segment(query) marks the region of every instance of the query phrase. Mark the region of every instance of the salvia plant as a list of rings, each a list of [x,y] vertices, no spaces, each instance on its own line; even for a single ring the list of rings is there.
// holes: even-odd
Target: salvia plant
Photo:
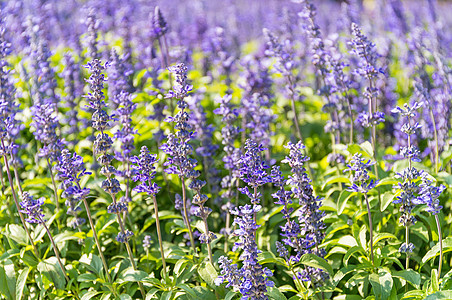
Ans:
[[[450,187],[452,183],[451,111],[452,74],[450,2],[429,0],[347,1],[228,1],[119,1],[9,1],[0,3],[0,299],[146,299],[185,300],[198,299],[339,300],[452,299]]]

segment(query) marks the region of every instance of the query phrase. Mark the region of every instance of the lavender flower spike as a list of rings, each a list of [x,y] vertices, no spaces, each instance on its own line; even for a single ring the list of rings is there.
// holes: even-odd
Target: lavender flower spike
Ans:
[[[272,272],[267,268],[262,267],[258,262],[257,257],[260,252],[257,247],[255,236],[257,230],[260,226],[256,224],[253,216],[261,209],[261,205],[245,205],[230,212],[236,216],[234,223],[240,227],[234,233],[239,237],[239,241],[234,244],[233,251],[237,251],[237,249],[244,249],[239,258],[243,260],[243,266],[238,271],[237,265],[233,265],[226,257],[220,257],[219,262],[222,275],[215,280],[215,285],[221,285],[224,281],[228,282],[226,287],[232,286],[235,291],[239,291],[242,295],[242,299],[252,299],[267,300],[268,298],[266,294],[267,290],[267,286],[274,286],[273,282],[268,280],[268,277],[272,276]]]

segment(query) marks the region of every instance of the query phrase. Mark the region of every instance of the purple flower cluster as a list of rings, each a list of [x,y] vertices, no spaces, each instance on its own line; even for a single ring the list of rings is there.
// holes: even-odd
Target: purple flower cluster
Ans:
[[[41,206],[43,205],[44,201],[44,197],[35,200],[34,197],[27,192],[22,193],[22,202],[19,203],[22,208],[21,213],[27,214],[28,216],[29,217],[25,220],[29,223],[37,223],[39,224],[44,222],[43,216],[44,217],[43,211]]]
[[[154,164],[158,162],[157,155],[152,155],[146,146],[143,146],[140,151],[140,155],[132,157],[131,161],[134,165],[131,167],[138,172],[133,178],[134,181],[140,181],[140,184],[135,187],[134,190],[139,193],[143,192],[154,196],[159,192],[160,188],[156,183],[150,181],[155,178],[156,173]]]
[[[62,74],[64,79],[66,97],[64,97],[65,105],[68,109],[64,122],[69,126],[65,134],[70,135],[78,136],[80,130],[79,125],[78,106],[78,99],[82,96],[83,92],[83,85],[81,81],[81,75],[80,64],[76,63],[74,59],[70,53],[65,53],[63,59],[65,68]],[[78,139],[74,138],[71,140],[71,144],[75,145]]]
[[[354,37],[349,43],[352,48],[351,53],[355,55],[359,58],[359,63],[358,68],[354,70],[355,75],[360,76],[369,81],[369,83],[365,90],[363,95],[367,99],[369,110],[366,112],[361,112],[356,121],[364,127],[373,127],[384,121],[384,113],[377,111],[377,106],[378,90],[375,81],[379,73],[384,73],[382,69],[377,67],[377,61],[378,55],[375,48],[375,44],[370,41],[362,32],[360,27],[357,24],[353,23],[351,29]]]
[[[201,103],[201,96],[195,95],[189,103],[189,107],[191,111],[189,118],[189,122],[192,126],[195,133],[195,137],[201,144],[196,148],[196,152],[202,159],[203,169],[205,173],[205,176],[210,192],[215,195],[219,193],[220,181],[219,172],[215,165],[215,157],[219,146],[214,144],[213,139],[213,135],[215,128],[212,124],[208,124],[206,113]]]
[[[322,206],[321,198],[315,197],[311,181],[306,172],[305,163],[310,159],[302,153],[305,147],[300,141],[296,145],[290,142],[284,147],[289,149],[289,155],[282,162],[288,164],[291,168],[291,174],[286,183],[292,187],[291,191],[294,199],[298,199],[300,206],[298,217],[299,229],[302,236],[299,238],[292,239],[292,243],[286,244],[290,246],[294,245],[298,248],[296,257],[291,259],[296,262],[300,259],[302,254],[307,253],[312,253],[320,257],[325,257],[325,249],[318,248],[325,236],[324,229],[326,228],[323,221],[324,213],[318,209]],[[298,276],[302,279],[310,281],[316,285],[321,285],[326,279],[328,275],[320,269],[308,267]],[[297,227],[292,225],[291,230],[299,231]]]
[[[344,170],[344,172],[351,171],[352,176],[351,180],[352,184],[347,190],[349,191],[366,194],[378,184],[378,180],[371,179],[368,183],[370,177],[368,173],[371,166],[375,164],[375,162],[371,162],[370,158],[367,162],[366,159],[362,157],[362,154],[356,152],[353,156],[348,165],[347,164],[348,169]]]
[[[168,93],[167,98],[174,98],[178,100],[177,105],[180,110],[175,117],[169,117],[165,120],[175,123],[176,134],[169,134],[167,143],[163,144],[161,148],[165,153],[169,155],[167,162],[163,165],[169,167],[164,170],[169,174],[177,174],[179,177],[188,178],[196,165],[196,160],[189,157],[189,155],[193,152],[193,148],[189,143],[193,136],[192,127],[188,121],[189,119],[189,114],[185,111],[188,106],[184,99],[191,90],[191,86],[186,83],[187,77],[187,68],[183,63],[170,67],[169,70],[176,76],[173,90]]]
[[[58,160],[58,157],[65,146],[65,141],[61,139],[56,130],[59,128],[59,123],[58,119],[55,105],[52,103],[46,103],[44,104],[36,104],[32,107],[33,117],[32,115],[33,120],[32,124],[35,129],[34,135],[36,139],[42,143],[42,146],[39,150],[39,156],[44,157],[48,159],[53,162]]]
[[[272,178],[268,175],[267,170],[269,167],[262,157],[262,152],[267,149],[262,146],[257,144],[257,143],[250,139],[248,139],[245,144],[244,148],[245,152],[240,158],[238,162],[240,166],[239,172],[240,178],[252,188],[255,189],[258,187],[271,182]],[[251,198],[253,204],[259,204],[259,197],[256,198],[257,195],[252,195],[249,191],[247,187],[239,190],[243,193],[247,195]]]
[[[119,128],[114,134],[115,139],[120,142],[120,149],[122,150],[115,153],[115,158],[119,161],[123,162],[124,168],[122,171],[117,171],[116,175],[125,178],[126,184],[126,190],[125,194],[120,201],[126,203],[131,201],[129,187],[130,189],[130,179],[133,175],[133,170],[130,169],[131,158],[131,154],[134,149],[135,135],[137,135],[137,130],[134,129],[132,122],[132,115],[137,106],[133,101],[133,96],[127,92],[123,91],[116,97],[117,105],[116,113],[115,117],[119,120]]]
[[[64,149],[58,159],[58,164],[54,167],[58,171],[57,176],[62,181],[61,188],[63,191],[62,198],[67,199],[65,203],[68,208],[67,213],[74,218],[69,225],[73,228],[77,228],[84,224],[86,220],[77,216],[81,209],[79,206],[80,202],[87,198],[90,192],[90,188],[82,188],[80,185],[80,180],[82,176],[88,175],[92,173],[86,171],[83,161],[83,158],[75,153],[71,156],[70,150]]]
[[[257,247],[256,240],[256,231],[260,226],[256,224],[253,216],[261,209],[261,205],[244,205],[230,212],[236,216],[234,222],[239,228],[233,233],[239,237],[239,241],[234,244],[233,251],[239,249],[243,249],[240,258],[244,262],[239,271],[236,265],[232,265],[230,261],[225,257],[221,257],[219,261],[222,275],[217,278],[214,282],[218,285],[222,284],[224,281],[228,281],[227,287],[232,286],[242,294],[242,299],[260,299],[264,300],[268,299],[266,294],[267,290],[267,286],[274,286],[273,282],[267,279],[274,274],[267,268],[262,267],[257,258],[260,252]]]
[[[22,128],[20,121],[16,118],[20,105],[15,100],[15,93],[16,91],[10,74],[11,70],[6,58],[10,52],[10,46],[5,37],[5,29],[2,18],[0,20],[0,82],[1,86],[0,91],[0,136],[5,145],[5,150],[0,144],[0,155],[6,155],[6,153],[13,153],[13,164],[17,165],[19,161],[15,154],[18,148],[15,142],[19,135]]]
[[[417,110],[422,107],[422,103],[415,102],[412,106],[405,104],[403,108],[397,106],[393,111],[394,113],[398,113],[405,118],[405,123],[400,130],[407,135],[408,142],[407,145],[400,150],[400,155],[408,159],[409,165],[401,173],[397,173],[395,176],[403,181],[397,186],[400,191],[400,195],[392,202],[395,204],[400,204],[401,215],[399,221],[402,226],[408,227],[415,224],[416,218],[412,215],[412,211],[416,205],[424,204],[424,199],[432,198],[430,194],[423,197],[421,188],[417,179],[428,175],[423,170],[419,170],[412,166],[412,161],[420,161],[419,155],[420,153],[418,149],[411,144],[411,137],[421,127],[418,122],[414,122],[414,118]],[[414,248],[412,244],[403,243],[399,250],[401,252],[411,253]],[[424,191],[429,193],[429,189],[425,186],[430,184],[424,179]]]
[[[267,146],[270,144],[270,137],[271,135],[270,126],[276,117],[270,108],[272,103],[270,100],[273,96],[271,89],[272,81],[268,68],[259,61],[248,57],[243,60],[243,64],[245,69],[242,75],[246,84],[241,85],[245,92],[240,110],[242,117],[242,141],[243,143],[247,130],[249,133],[249,137],[258,143]]]

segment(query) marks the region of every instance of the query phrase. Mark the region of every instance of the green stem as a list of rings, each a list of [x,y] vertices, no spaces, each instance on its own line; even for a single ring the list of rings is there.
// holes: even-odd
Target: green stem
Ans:
[[[190,241],[192,245],[194,251],[194,255],[196,255],[196,247],[194,241],[192,229],[189,221],[187,205],[186,204],[186,191],[185,178],[183,177],[181,177],[182,185],[182,193],[183,209],[184,217],[187,228],[188,228]]]
[[[224,237],[225,237],[224,251],[227,255],[228,251],[228,241],[229,235],[228,235],[230,228],[230,214],[229,209],[227,209],[226,216],[226,226],[225,233]],[[228,202],[229,204],[229,201]]]
[[[153,200],[155,213],[155,217],[156,223],[157,233],[159,241],[160,250],[162,258],[162,263],[163,273],[166,281],[167,277],[166,268],[166,264],[163,246],[163,242],[161,234],[161,230],[160,225],[158,213],[158,207],[155,195],[153,195]]]
[[[437,226],[439,239],[440,251],[439,263],[438,270],[438,282],[441,277],[442,264],[443,256],[443,250],[442,237],[442,233],[440,224],[438,214],[435,214],[435,218]]]
[[[431,106],[429,109],[430,113],[430,118],[431,116],[434,131],[435,147],[435,173],[438,174],[439,170],[439,146],[437,130],[436,123]]]
[[[86,199],[87,198],[83,198],[83,201],[88,218],[91,228],[93,232],[93,236],[99,252],[106,274],[109,283],[113,283],[109,273],[109,269],[105,258],[102,250],[101,246],[95,227],[90,210],[89,205]],[[81,188],[78,182],[77,181],[77,185],[80,190]]]
[[[406,232],[405,239],[406,246],[408,249],[409,241],[409,227],[407,224],[406,228]],[[407,250],[406,255],[406,261],[405,268],[408,269],[409,267],[409,253]]]
[[[66,270],[64,266],[61,261],[60,257],[59,252],[53,238],[51,233],[49,229],[42,218],[39,216],[40,223],[43,225],[53,246],[54,252],[57,258],[59,264],[63,272],[65,279],[66,277],[67,282],[71,281],[70,280],[66,273]]]
[[[374,260],[373,241],[373,225],[371,213],[370,205],[368,200],[367,193],[364,194],[367,207],[368,219],[369,223],[370,237],[370,251],[372,264],[374,264]]]
[[[51,177],[52,182],[54,190],[54,195],[57,211],[60,211],[59,199],[57,189],[56,183],[52,169],[49,159],[48,157],[47,159],[47,163]]]
[[[134,260],[134,257],[128,241],[126,238],[125,242],[124,242],[128,253],[129,259],[134,270],[136,271],[138,270]],[[117,214],[116,212],[117,218],[120,228],[121,231],[125,238],[125,228],[122,220],[121,215],[118,211]],[[141,282],[138,282],[139,287],[143,298],[144,299],[146,298],[146,294],[143,286]],[[111,195],[114,203],[116,204],[116,200],[114,195],[112,193]]]
[[[21,211],[18,199],[15,191],[13,182],[6,153],[3,156],[7,174],[8,179],[10,184],[11,190],[15,204],[19,214],[22,224],[33,247],[34,251],[35,254],[39,261],[39,256],[38,251],[33,239],[27,226],[26,225],[25,219]],[[2,137],[1,141],[2,149],[6,149],[4,142]],[[22,190],[19,181],[17,181],[20,190]]]
[[[0,165],[0,183],[2,187],[2,195],[4,192],[5,186],[3,174],[3,168],[1,162]]]

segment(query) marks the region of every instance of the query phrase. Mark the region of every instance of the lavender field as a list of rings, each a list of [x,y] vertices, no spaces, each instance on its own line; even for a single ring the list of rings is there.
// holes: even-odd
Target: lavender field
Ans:
[[[251,0],[161,0],[9,0],[0,3],[0,299],[66,299],[261,300],[331,299],[346,300],[452,299],[452,136],[452,3],[433,0],[408,1],[394,0],[365,1]]]

